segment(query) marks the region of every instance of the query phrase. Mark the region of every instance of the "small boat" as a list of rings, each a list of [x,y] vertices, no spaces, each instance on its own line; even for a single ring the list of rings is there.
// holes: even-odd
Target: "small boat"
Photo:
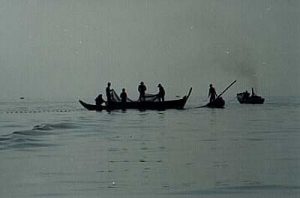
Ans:
[[[240,93],[237,94],[237,100],[242,104],[263,104],[265,99],[260,96],[256,95],[253,90],[253,87],[252,89],[252,94],[250,97],[250,93],[247,92],[247,91]]]
[[[113,101],[106,105],[99,105],[89,104],[84,102],[80,100],[79,101],[82,106],[88,110],[92,111],[96,111],[109,110],[107,111],[114,110],[137,109],[142,110],[156,110],[177,109],[183,109],[191,93],[192,89],[193,88],[190,88],[189,93],[182,98],[177,100],[171,100],[162,102],[156,101],[130,101],[123,103],[119,101]]]
[[[214,101],[210,102],[204,106],[211,108],[224,108],[225,104],[225,102],[223,98],[221,97],[217,97]]]
[[[236,80],[235,80],[220,93],[222,94],[220,94],[211,102],[210,102],[203,106],[197,107],[198,108],[208,107],[209,108],[224,108],[225,104],[225,102],[223,98],[221,97],[235,82],[236,84]]]

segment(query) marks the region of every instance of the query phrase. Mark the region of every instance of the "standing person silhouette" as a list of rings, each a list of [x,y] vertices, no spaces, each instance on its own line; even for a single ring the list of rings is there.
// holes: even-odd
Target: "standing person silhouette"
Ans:
[[[110,103],[112,100],[112,94],[111,96],[112,89],[110,88],[111,84],[109,81],[107,84],[106,91],[107,103]]]
[[[165,91],[162,85],[160,84],[158,84],[159,92],[157,96],[158,96],[159,102],[162,102],[160,101],[164,102]]]
[[[215,100],[217,95],[215,89],[211,83],[209,86],[210,87],[209,90],[208,97],[210,97],[210,103],[214,101]]]
[[[138,87],[138,90],[140,94],[139,97],[139,101],[145,101],[145,91],[147,90],[146,85],[145,87],[143,80]]]
[[[120,95],[121,101],[122,103],[126,103],[127,101],[127,94],[125,90],[125,88],[123,88],[121,94]]]

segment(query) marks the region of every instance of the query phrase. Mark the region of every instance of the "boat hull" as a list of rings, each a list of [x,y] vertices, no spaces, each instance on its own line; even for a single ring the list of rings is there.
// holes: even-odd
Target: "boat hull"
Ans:
[[[223,98],[221,97],[219,97],[217,98],[213,101],[207,104],[206,107],[213,108],[224,108],[225,104],[225,102]]]
[[[111,110],[133,109],[146,110],[156,110],[175,109],[183,109],[185,105],[187,99],[183,98],[179,100],[174,100],[162,102],[128,102],[124,103],[118,102],[111,102],[109,105],[105,106],[99,106],[91,104],[86,103],[80,100],[81,105],[84,107],[88,110],[94,111]]]

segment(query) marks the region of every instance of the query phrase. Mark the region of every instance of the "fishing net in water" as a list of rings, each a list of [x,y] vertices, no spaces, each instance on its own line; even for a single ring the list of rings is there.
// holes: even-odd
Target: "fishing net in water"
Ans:
[[[145,94],[145,101],[159,101],[158,95],[156,94]]]
[[[121,99],[117,93],[113,90],[111,92],[111,100],[114,102],[121,102]],[[131,102],[134,100],[131,100],[131,99],[127,97],[126,102]]]
[[[158,95],[156,94],[145,94],[145,101],[159,101]],[[121,99],[117,93],[113,90],[111,92],[111,100],[114,102],[121,102]],[[131,99],[127,97],[126,103],[127,102],[133,102],[133,100],[131,100]]]

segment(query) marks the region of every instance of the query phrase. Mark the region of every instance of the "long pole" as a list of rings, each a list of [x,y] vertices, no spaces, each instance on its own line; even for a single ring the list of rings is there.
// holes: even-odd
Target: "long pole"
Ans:
[[[222,93],[217,96],[217,98],[221,97],[221,95],[222,95],[233,85],[236,81],[236,80],[232,82]]]

